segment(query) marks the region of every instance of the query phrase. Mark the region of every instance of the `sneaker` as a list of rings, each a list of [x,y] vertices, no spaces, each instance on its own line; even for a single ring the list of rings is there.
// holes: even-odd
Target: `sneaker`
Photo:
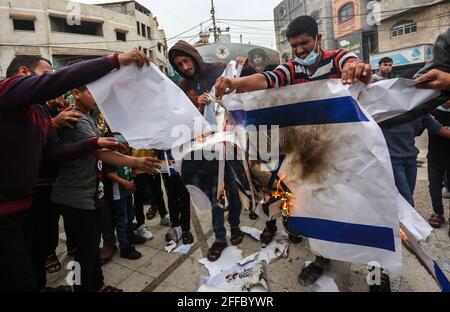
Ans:
[[[385,274],[386,273],[381,273],[381,284],[379,285],[374,285],[370,286],[369,291],[370,292],[386,293],[390,293],[391,291],[391,286],[390,279],[389,275]]]
[[[180,240],[182,236],[182,232],[181,227],[176,227],[178,228],[170,228],[167,233],[165,237],[166,241],[169,242],[173,241],[177,244]]]
[[[167,217],[163,217],[162,219],[161,217],[160,224],[162,226],[167,227],[171,227],[171,222],[169,218]]]
[[[134,246],[132,246],[125,248],[121,249],[120,253],[120,257],[125,259],[132,260],[136,260],[141,258],[142,256],[142,254],[136,250]]]
[[[182,236],[182,240],[184,245],[188,245],[193,244],[194,240],[192,233],[189,231],[185,232],[183,232]]]
[[[266,227],[263,231],[260,236],[260,242],[266,245],[270,244],[272,242],[275,235],[277,231],[277,228],[270,230]]]
[[[145,241],[148,241],[153,239],[153,235],[149,229],[144,225],[142,225],[136,232],[136,236],[140,237],[141,238],[145,239]]]
[[[450,191],[449,191],[445,188],[444,188],[442,193],[442,197],[445,199],[450,199]]]

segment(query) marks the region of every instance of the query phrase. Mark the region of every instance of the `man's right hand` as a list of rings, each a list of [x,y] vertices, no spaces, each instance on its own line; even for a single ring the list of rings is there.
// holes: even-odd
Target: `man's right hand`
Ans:
[[[224,95],[232,93],[233,91],[237,89],[236,83],[237,79],[235,79],[227,77],[220,77],[216,82],[215,87],[216,93],[215,95],[217,100],[221,100],[222,99]]]
[[[133,165],[133,169],[137,169],[146,172],[150,174],[158,174],[160,173],[161,165],[162,161],[152,157],[144,157],[140,158],[136,158],[135,160],[135,164]]]
[[[102,137],[98,139],[98,143],[97,144],[99,149],[107,149],[120,152],[121,153],[126,153],[127,149],[128,148],[124,145],[118,142],[115,138],[106,137]]]
[[[209,99],[208,95],[204,94],[200,96],[199,96],[198,100],[198,104],[203,107],[209,104]]]
[[[133,48],[127,52],[119,54],[118,56],[119,64],[122,66],[128,65],[134,63],[140,68],[142,68],[145,64],[150,65],[150,58],[142,52],[137,49],[138,48]]]
[[[71,106],[61,112],[54,118],[52,120],[53,123],[56,128],[69,128],[73,129],[76,125],[81,117],[82,116],[78,113],[73,111],[73,107]]]

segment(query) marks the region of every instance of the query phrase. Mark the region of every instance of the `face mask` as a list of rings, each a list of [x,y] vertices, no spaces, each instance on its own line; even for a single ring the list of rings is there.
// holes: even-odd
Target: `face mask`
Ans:
[[[319,55],[319,54],[315,52],[317,45],[317,36],[316,38],[316,42],[313,51],[304,59],[302,59],[298,57],[295,58],[296,62],[304,66],[310,66],[315,64]]]
[[[442,106],[439,106],[437,109],[441,111],[447,112],[450,113],[450,109],[447,109]]]

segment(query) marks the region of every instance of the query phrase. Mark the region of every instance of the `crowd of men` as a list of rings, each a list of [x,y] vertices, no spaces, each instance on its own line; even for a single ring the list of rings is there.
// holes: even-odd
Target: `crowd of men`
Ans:
[[[6,79],[0,82],[0,131],[3,135],[4,149],[0,156],[3,165],[0,185],[0,291],[55,291],[47,287],[46,274],[61,271],[61,265],[55,251],[59,241],[59,219],[63,218],[67,251],[81,266],[81,284],[73,287],[76,292],[117,292],[121,290],[104,284],[102,266],[112,259],[119,245],[121,257],[132,261],[142,257],[136,246],[154,238],[145,221],[160,216],[160,225],[169,227],[165,240],[193,244],[194,238],[190,229],[190,197],[186,184],[199,185],[212,201],[212,222],[216,240],[209,248],[207,259],[216,262],[228,245],[224,218],[226,201],[231,232],[230,244],[237,246],[243,242],[244,235],[240,228],[242,205],[236,180],[230,167],[225,168],[225,201],[217,198],[214,176],[219,165],[215,162],[202,162],[201,167],[193,161],[183,165],[183,175],[175,171],[164,171],[160,164],[170,158],[170,151],[130,149],[124,137],[110,130],[86,85],[123,66],[134,63],[141,67],[148,65],[151,60],[138,49],[89,61],[77,62],[54,71],[49,60],[33,56],[16,56],[9,66]],[[169,62],[183,78],[179,86],[202,114],[210,104],[207,93],[215,86],[217,100],[230,91],[248,92],[326,79],[341,79],[344,84],[352,84],[360,81],[366,84],[390,78],[393,62],[387,58],[381,60],[378,72],[372,77],[371,67],[349,51],[339,50],[328,51],[321,48],[322,36],[314,19],[308,16],[301,16],[291,22],[286,33],[296,58],[279,66],[261,66],[268,60],[263,50],[253,50],[249,60],[238,58],[237,63],[245,66],[241,78],[220,77],[227,64],[204,62],[199,52],[187,42],[178,41],[169,52]],[[448,102],[429,115],[398,127],[383,130],[391,155],[396,184],[401,194],[414,206],[413,197],[417,173],[418,150],[413,139],[427,127],[430,137],[428,166],[433,213],[429,221],[434,228],[444,225],[443,189],[445,177],[450,175],[450,108]],[[419,87],[450,91],[450,30],[446,30],[436,41],[433,61],[413,77],[423,82]],[[315,261],[303,269],[299,277],[300,284],[311,285],[330,267],[330,261],[318,255]],[[270,243],[277,230],[276,220],[267,223],[261,237],[261,242]],[[168,198],[168,208],[163,199],[162,182]],[[292,233],[289,238],[296,244],[301,238]],[[60,287],[58,291],[71,291],[71,287]],[[150,203],[150,211],[144,212],[145,203]]]

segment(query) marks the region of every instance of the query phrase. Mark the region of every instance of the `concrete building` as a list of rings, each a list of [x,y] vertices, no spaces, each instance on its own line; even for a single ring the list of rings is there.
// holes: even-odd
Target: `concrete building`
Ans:
[[[291,48],[286,36],[286,31],[290,21],[301,15],[309,15],[315,18],[319,26],[319,33],[323,34],[322,45],[323,49],[334,49],[336,46],[333,33],[333,21],[330,17],[332,16],[332,2],[329,0],[283,0],[274,10],[275,30],[276,34],[277,50],[281,53],[283,61],[288,61],[293,57]]]
[[[62,0],[0,0],[0,19],[4,28],[0,35],[0,78],[5,76],[7,67],[12,59],[17,55],[40,55],[51,60],[56,68],[63,66],[72,60],[87,59],[107,55],[113,52],[123,52],[137,46],[153,59],[155,64],[163,71],[167,73],[167,50],[166,37],[164,31],[160,29],[157,20],[150,11],[135,1],[125,1],[95,5],[90,5]]]
[[[386,56],[391,57],[394,61],[394,68],[397,76],[420,69],[432,57],[432,47],[439,34],[446,31],[450,25],[450,0],[408,0],[402,1],[400,6],[399,1],[387,0],[382,0],[381,5],[382,11],[381,22],[378,33],[379,49],[378,53],[372,54],[370,58],[371,64],[374,69],[378,68],[378,63],[381,58]]]
[[[337,48],[342,49],[349,50],[359,56],[363,60],[367,62],[369,61],[370,54],[378,51],[378,43],[377,26],[371,18],[371,7],[369,4],[370,0],[332,0],[333,13],[332,14],[334,29],[334,39],[336,40]]]

